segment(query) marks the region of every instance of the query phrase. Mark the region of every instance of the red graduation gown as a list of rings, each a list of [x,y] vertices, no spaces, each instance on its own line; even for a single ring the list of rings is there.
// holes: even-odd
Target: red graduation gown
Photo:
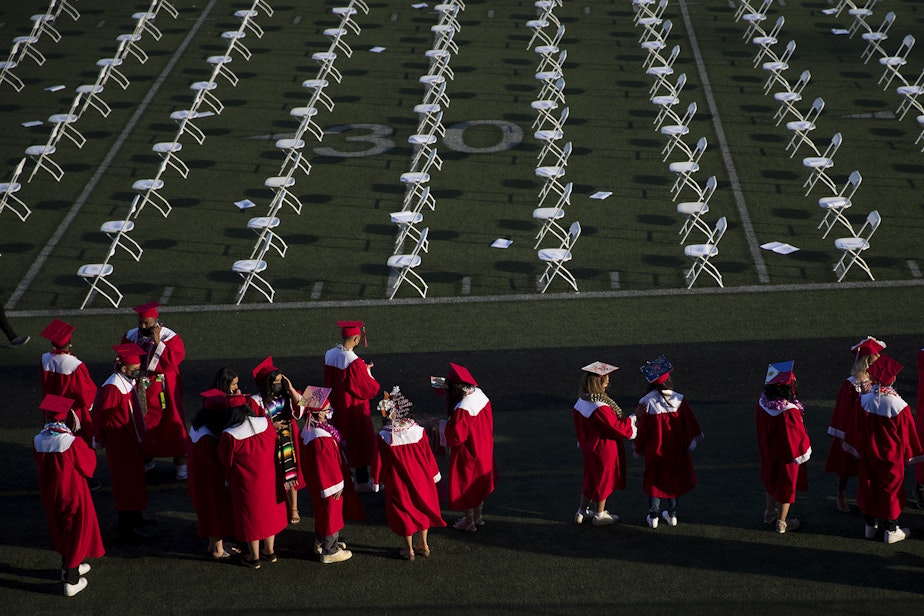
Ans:
[[[847,453],[842,444],[848,429],[854,420],[853,416],[855,405],[860,397],[855,387],[855,380],[852,376],[843,381],[837,397],[827,432],[833,437],[825,467],[825,473],[836,473],[838,477],[845,478],[858,475],[857,458]]]
[[[416,423],[409,427],[397,430],[382,430],[379,434],[376,462],[373,473],[374,483],[384,485],[386,516],[390,528],[397,536],[406,537],[422,530],[446,525],[441,515],[436,485],[441,478],[436,461],[423,428]]]
[[[305,482],[298,458],[298,447],[300,430],[297,421],[300,418],[304,411],[303,407],[299,407],[287,394],[285,398],[289,407],[292,418],[290,425],[293,446],[295,450],[296,462],[296,481],[295,490],[299,490],[305,487]],[[263,404],[262,394],[253,394],[248,399],[248,406],[256,411],[257,416],[267,416],[267,412]],[[283,468],[277,457],[277,480],[281,485],[285,485],[285,478]]]
[[[346,451],[350,467],[361,467],[371,465],[375,443],[375,433],[372,425],[369,401],[379,393],[380,385],[371,375],[366,363],[352,351],[347,351],[339,345],[325,352],[324,371],[325,386],[332,389],[329,400],[334,411],[330,422],[339,430],[346,442]]]
[[[915,417],[918,437],[919,442],[924,446],[924,348],[918,354],[917,358],[918,380]],[[924,483],[924,462],[916,464],[915,471],[915,479],[918,484]]]
[[[137,327],[129,331],[123,336],[122,343],[132,342],[137,344],[147,351],[147,358],[142,358],[142,371],[146,370],[151,381],[146,391],[147,409],[145,416],[146,430],[143,444],[145,457],[180,457],[185,455],[187,436],[186,423],[183,408],[183,390],[179,367],[185,356],[185,348],[182,340],[178,334],[169,328],[163,327],[161,331],[161,342],[155,347],[152,339],[141,340]]]
[[[276,434],[266,417],[247,417],[242,423],[225,430],[219,438],[218,455],[229,485],[236,538],[241,541],[258,541],[277,534],[287,526],[288,522],[284,493],[277,489],[275,464]]]
[[[145,481],[144,460],[141,443],[144,432],[144,424],[132,381],[118,373],[113,373],[100,389],[94,408],[95,445],[105,448],[112,481],[113,495],[117,511],[144,511],[148,503]]]
[[[193,506],[197,515],[199,537],[223,537],[232,536],[235,531],[233,511],[229,489],[225,484],[225,475],[218,453],[219,439],[204,426],[198,429],[192,429],[189,433],[188,468],[187,486]]]
[[[670,391],[659,392],[655,389],[638,402],[646,410],[637,421],[637,436],[634,442],[636,454],[644,458],[643,489],[647,495],[660,498],[676,498],[692,490],[697,483],[691,453],[704,436],[688,403],[681,394]]]
[[[455,406],[445,427],[445,436],[446,444],[450,449],[448,499],[449,508],[455,510],[464,510],[471,509],[483,503],[495,488],[496,469],[494,463],[493,413],[490,401],[480,388],[476,388]]]
[[[755,417],[757,438],[761,461],[760,477],[764,484],[766,492],[779,503],[795,503],[796,491],[807,491],[807,470],[804,463],[810,459],[811,453],[810,441],[805,429],[802,413],[797,406],[791,404],[784,410],[766,409],[759,402],[755,408]]]
[[[906,402],[899,395],[880,395],[878,385],[872,391],[861,396],[857,404],[855,425],[848,433],[844,446],[852,453],[859,456],[859,469],[857,502],[861,511],[866,515],[885,520],[897,520],[906,501],[904,482],[905,465],[924,461],[924,456],[917,434],[914,419]]]
[[[96,454],[84,441],[69,433],[43,431],[34,437],[34,455],[38,469],[40,492],[52,540],[56,550],[62,555],[64,568],[75,568],[87,558],[101,558],[105,552],[100,533],[96,511],[86,480],[93,475],[96,465]]]
[[[86,365],[76,357],[68,353],[48,352],[42,355],[41,364],[42,368],[40,380],[43,395],[52,394],[75,400],[73,408],[80,422],[80,429],[76,434],[85,440],[90,445],[92,441],[93,429],[91,412],[97,393],[97,388],[90,375]]]
[[[635,415],[625,418],[619,418],[611,407],[602,402],[595,402],[579,398],[575,404],[573,412],[573,419],[578,445],[582,452],[584,464],[583,475],[582,495],[593,501],[603,501],[615,490],[624,490],[626,486],[624,439],[635,439],[637,435],[637,420]]]
[[[328,537],[337,533],[344,527],[343,508],[343,497],[333,498],[336,494],[345,488],[345,482],[339,446],[329,432],[323,429],[323,425],[308,425],[301,433],[301,453],[300,457],[303,474],[312,498],[316,534],[322,537]]]

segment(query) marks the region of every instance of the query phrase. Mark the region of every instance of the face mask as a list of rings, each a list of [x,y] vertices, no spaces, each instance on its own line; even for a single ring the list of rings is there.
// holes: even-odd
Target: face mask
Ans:
[[[149,337],[152,335],[153,331],[153,327],[149,327],[143,328],[139,327],[138,330],[140,335],[144,336],[145,337]]]
[[[128,371],[125,375],[130,379],[137,379],[140,375],[140,368],[136,368],[136,369]]]
[[[284,390],[283,384],[281,382],[279,383],[274,383],[272,389],[274,394],[281,394]]]

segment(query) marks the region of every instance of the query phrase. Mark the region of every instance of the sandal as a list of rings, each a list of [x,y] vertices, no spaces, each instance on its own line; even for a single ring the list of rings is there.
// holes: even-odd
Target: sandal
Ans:
[[[453,525],[454,529],[466,532],[474,532],[478,529],[475,524],[472,520],[464,516],[458,519]]]
[[[231,554],[235,555],[239,555],[242,553],[240,549],[240,548],[235,545],[231,545],[227,546],[226,550]]]
[[[227,552],[219,553],[221,554],[208,552],[209,557],[214,560],[222,560],[230,558],[232,555]]]
[[[429,557],[431,554],[429,546],[416,546],[414,549],[415,553],[419,554],[424,557]]]
[[[415,560],[415,554],[413,550],[401,549],[400,548],[399,553],[400,558],[412,562]]]
[[[297,510],[290,512],[290,518],[289,523],[292,524],[296,524],[300,523],[300,517],[299,512]]]
[[[271,563],[275,563],[279,560],[277,556],[274,552],[272,553],[266,553],[261,551],[259,558],[260,560],[264,560]]]
[[[241,563],[245,566],[254,569],[261,569],[261,564],[259,559],[252,559],[245,555],[241,556]]]

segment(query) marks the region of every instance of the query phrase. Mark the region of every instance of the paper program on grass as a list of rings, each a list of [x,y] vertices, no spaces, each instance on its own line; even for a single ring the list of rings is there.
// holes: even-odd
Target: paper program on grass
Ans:
[[[499,248],[504,249],[509,247],[513,242],[510,240],[502,238],[498,238],[492,242],[490,246],[493,248]]]
[[[786,255],[800,250],[798,248],[786,243],[778,242],[774,241],[761,245],[761,248],[772,251],[776,253]]]
[[[369,51],[373,53],[381,53],[386,50],[386,48],[381,46],[375,46],[369,49]]]
[[[609,197],[613,194],[611,191],[598,191],[591,195],[590,196],[591,199],[603,200]]]
[[[42,125],[44,123],[40,121],[28,121],[21,124],[24,127],[28,128]]]
[[[255,203],[248,199],[243,199],[245,200],[237,201],[234,203],[239,209],[243,210],[255,207]]]

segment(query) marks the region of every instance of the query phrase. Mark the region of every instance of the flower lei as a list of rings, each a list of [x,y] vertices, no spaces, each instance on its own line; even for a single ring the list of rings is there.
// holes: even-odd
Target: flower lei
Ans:
[[[43,431],[50,433],[64,433],[71,434],[72,432],[68,426],[63,422],[49,422],[44,425]]]
[[[762,393],[760,397],[760,404],[763,408],[780,412],[785,410],[792,406],[794,406],[798,408],[800,412],[804,413],[805,412],[803,403],[798,400],[791,401],[787,400],[771,400],[767,398],[765,394]]]
[[[582,394],[581,398],[594,402],[602,403],[613,409],[618,418],[624,418],[624,413],[617,403],[605,393],[594,393],[592,394]]]

